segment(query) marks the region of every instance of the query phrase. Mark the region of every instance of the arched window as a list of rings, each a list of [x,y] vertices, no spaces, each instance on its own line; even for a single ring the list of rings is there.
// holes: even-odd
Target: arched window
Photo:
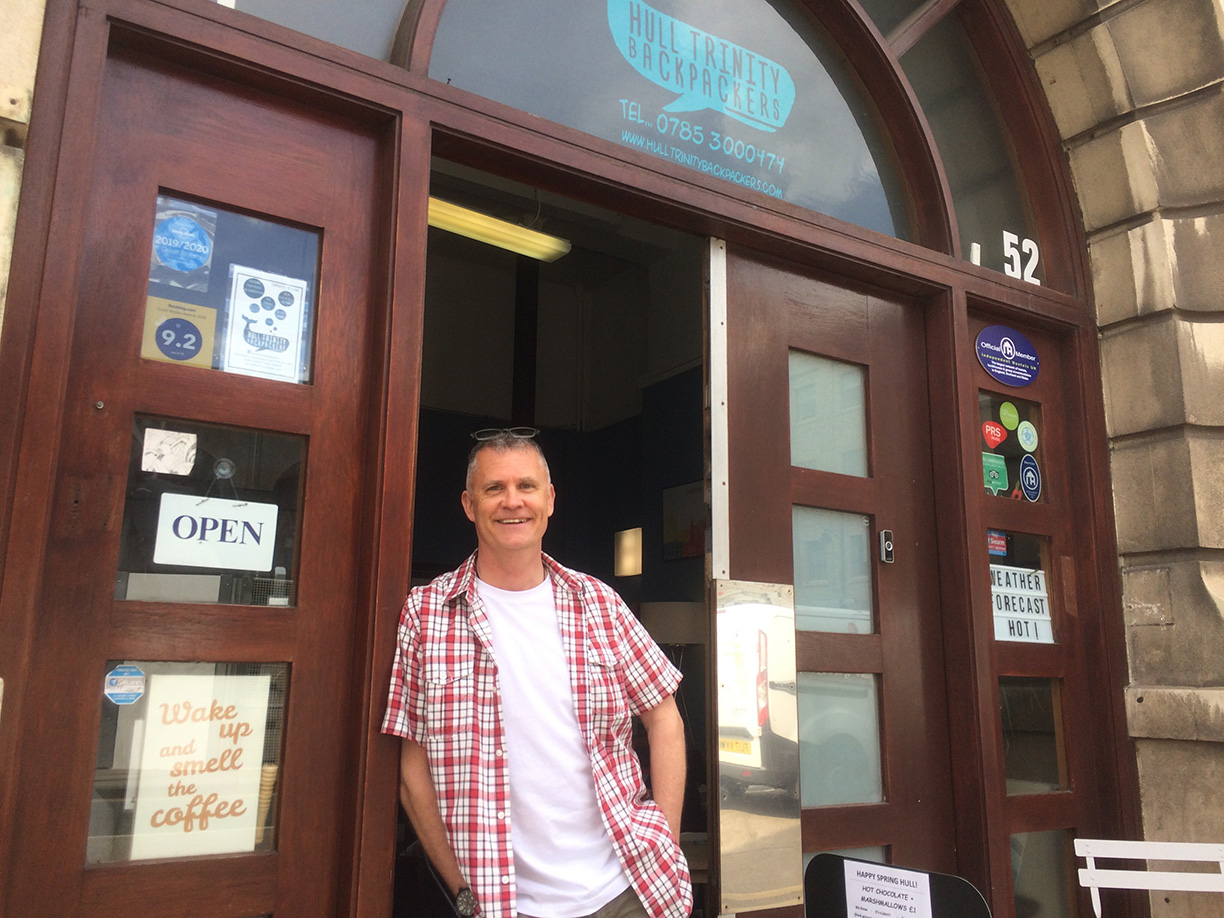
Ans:
[[[885,132],[853,72],[818,25],[794,3],[753,0],[736,5],[626,0],[578,4],[557,0],[527,4],[489,4],[473,0],[450,0],[443,9],[428,66],[432,78],[742,187],[889,235],[910,238],[907,204]]]

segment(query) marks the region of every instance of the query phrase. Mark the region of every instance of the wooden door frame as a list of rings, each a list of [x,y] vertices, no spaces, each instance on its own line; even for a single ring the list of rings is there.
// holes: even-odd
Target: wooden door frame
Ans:
[[[48,0],[0,358],[0,385],[15,396],[0,403],[0,537],[0,666],[6,677],[6,702],[0,726],[0,773],[13,774],[20,722],[31,703],[23,694],[63,411],[66,368],[60,357],[71,339],[73,303],[96,109],[96,82],[112,34],[130,45],[366,123],[382,124],[391,138],[386,167],[390,248],[383,256],[390,281],[386,335],[391,376],[406,382],[383,393],[379,431],[380,497],[372,512],[375,547],[361,563],[372,585],[361,713],[366,740],[352,799],[347,897],[353,914],[386,914],[394,818],[395,744],[377,733],[396,619],[408,578],[423,277],[427,162],[436,153],[658,222],[772,251],[800,265],[867,282],[927,301],[933,391],[955,402],[974,371],[967,302],[986,302],[998,317],[1047,327],[1067,341],[1069,415],[1088,435],[1069,444],[1078,511],[1089,521],[1077,556],[1078,590],[1083,608],[1120,609],[1103,406],[1091,304],[1080,297],[1011,280],[944,254],[737,192],[719,183],[560,127],[274,25],[189,0]],[[1085,651],[1105,713],[1093,726],[1105,754],[1096,773],[1104,806],[1102,832],[1133,835],[1139,828],[1136,764],[1126,734],[1122,692],[1127,670],[1121,617],[1103,616],[1086,636]],[[1027,101],[1018,103],[1043,140],[1024,151],[1026,180],[1050,207],[1040,210],[1054,231],[1071,239],[1063,287],[1087,291],[1084,245],[1062,156],[1047,112]],[[964,445],[959,469],[936,472],[936,492],[963,507],[972,499],[972,447]],[[933,430],[968,445],[972,431],[964,414],[932,414]],[[971,837],[979,832],[988,808],[971,797],[957,819]],[[941,577],[968,583],[972,565],[967,554],[942,560]],[[0,914],[5,913],[5,877],[15,852],[8,832],[0,834]],[[940,527],[940,535],[966,545],[970,528],[963,515]],[[0,789],[0,825],[10,813],[17,788],[7,781]],[[965,711],[962,724],[980,731],[988,715],[978,704]],[[970,622],[969,598],[955,616]]]

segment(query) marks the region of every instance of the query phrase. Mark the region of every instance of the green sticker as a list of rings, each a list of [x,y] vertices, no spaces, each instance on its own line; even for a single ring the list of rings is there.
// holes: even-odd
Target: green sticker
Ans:
[[[982,458],[984,479],[986,490],[997,496],[1000,491],[1005,491],[1009,485],[1005,457],[989,452],[982,452]]]
[[[1000,421],[1007,430],[1015,430],[1019,422],[1019,416],[1018,411],[1014,404],[1010,402],[1004,402],[1000,405],[999,412],[999,417]]]

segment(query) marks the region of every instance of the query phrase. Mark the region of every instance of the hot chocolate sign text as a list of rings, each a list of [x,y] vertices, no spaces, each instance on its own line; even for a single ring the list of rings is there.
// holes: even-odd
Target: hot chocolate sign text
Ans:
[[[268,675],[157,675],[151,676],[131,858],[170,857],[254,850],[256,838],[256,820],[270,680]]]

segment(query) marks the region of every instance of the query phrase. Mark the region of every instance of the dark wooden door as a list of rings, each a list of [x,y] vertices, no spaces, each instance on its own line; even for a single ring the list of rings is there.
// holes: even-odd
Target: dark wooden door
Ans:
[[[369,598],[361,574],[373,474],[370,445],[383,361],[376,277],[380,131],[202,74],[113,50],[96,91],[97,124],[75,124],[76,142],[95,144],[91,189],[81,224],[81,256],[61,448],[27,697],[37,699],[40,715],[27,717],[21,752],[10,914],[27,916],[112,915],[334,915],[344,834],[352,835],[352,782],[361,743],[357,711]]]
[[[895,296],[881,296],[825,280],[733,247],[727,257],[727,304],[730,578],[795,585],[803,848],[808,852],[877,847],[894,864],[948,872],[956,868],[945,674],[943,660],[924,325],[921,308]]]

